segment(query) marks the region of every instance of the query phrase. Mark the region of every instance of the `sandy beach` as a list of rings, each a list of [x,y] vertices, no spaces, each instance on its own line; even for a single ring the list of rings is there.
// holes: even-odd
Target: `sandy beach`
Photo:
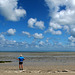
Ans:
[[[21,53],[11,53],[7,52],[5,53],[0,53],[0,61],[11,61],[13,62],[0,63],[0,75],[75,75],[75,52],[70,53],[70,52],[65,53],[63,52],[57,52],[43,53],[22,53],[25,58],[25,60],[23,64],[24,65],[24,69],[23,70],[19,70],[18,65],[18,61],[16,59],[19,55]]]
[[[24,66],[24,70],[20,70],[19,71],[18,66],[9,66],[5,65],[1,64],[3,65],[0,64],[1,65],[0,68],[0,75],[61,75],[59,74],[64,75],[75,75],[75,65],[52,65],[38,66]]]

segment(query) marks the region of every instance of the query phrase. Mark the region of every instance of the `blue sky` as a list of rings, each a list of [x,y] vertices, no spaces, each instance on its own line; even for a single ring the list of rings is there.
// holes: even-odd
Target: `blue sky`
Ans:
[[[72,1],[68,0],[36,0],[0,0],[0,51],[32,51],[75,51],[75,19],[75,1],[73,0]]]

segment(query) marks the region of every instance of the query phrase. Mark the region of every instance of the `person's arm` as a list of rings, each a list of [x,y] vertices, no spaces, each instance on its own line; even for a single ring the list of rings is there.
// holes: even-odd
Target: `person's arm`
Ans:
[[[23,62],[25,59],[24,57]]]
[[[18,60],[19,62],[19,57],[15,60]]]
[[[18,60],[19,62],[19,59],[15,59]]]

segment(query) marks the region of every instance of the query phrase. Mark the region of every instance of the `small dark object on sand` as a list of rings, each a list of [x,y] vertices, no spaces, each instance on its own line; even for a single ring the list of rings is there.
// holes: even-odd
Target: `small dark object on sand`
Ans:
[[[0,61],[0,63],[8,63],[13,61]]]

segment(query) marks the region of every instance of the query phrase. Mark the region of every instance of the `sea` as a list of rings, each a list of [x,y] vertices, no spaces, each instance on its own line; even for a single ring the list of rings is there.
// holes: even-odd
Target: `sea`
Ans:
[[[38,64],[43,65],[63,65],[61,64],[66,65],[75,64],[75,52],[0,52],[0,61],[11,61],[13,62],[7,64],[10,65],[8,64],[12,65],[15,64],[13,65],[18,65],[18,60],[16,60],[20,55],[21,53],[25,59],[23,63],[25,64],[23,65],[40,65]],[[0,65],[2,64],[1,62]]]

